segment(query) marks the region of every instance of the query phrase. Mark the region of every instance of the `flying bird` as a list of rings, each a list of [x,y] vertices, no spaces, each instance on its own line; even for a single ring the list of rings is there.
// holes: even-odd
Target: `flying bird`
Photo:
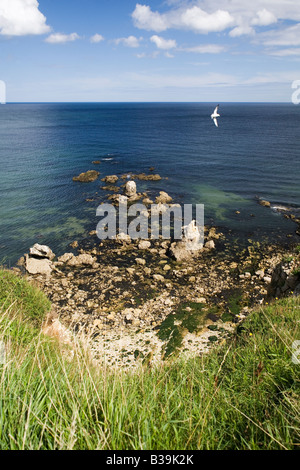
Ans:
[[[211,120],[212,118],[214,122],[216,126],[217,127],[218,127],[218,123],[217,118],[221,116],[218,113],[219,105],[217,105],[212,115],[211,116]]]

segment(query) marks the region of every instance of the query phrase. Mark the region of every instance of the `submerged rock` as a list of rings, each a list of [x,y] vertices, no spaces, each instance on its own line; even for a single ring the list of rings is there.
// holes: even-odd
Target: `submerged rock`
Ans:
[[[107,176],[101,180],[101,181],[111,184],[115,184],[118,180],[118,176],[114,175],[110,175],[108,176]]]
[[[262,206],[267,207],[271,207],[271,203],[269,201],[263,200],[259,200],[259,204]]]
[[[162,179],[160,175],[159,174],[155,174],[147,175],[145,173],[141,173],[141,174],[136,175],[136,178],[140,180],[156,181],[160,181]]]
[[[73,181],[78,182],[92,182],[96,180],[99,176],[100,174],[98,171],[94,170],[90,170],[88,171],[79,175],[80,176],[73,177]]]

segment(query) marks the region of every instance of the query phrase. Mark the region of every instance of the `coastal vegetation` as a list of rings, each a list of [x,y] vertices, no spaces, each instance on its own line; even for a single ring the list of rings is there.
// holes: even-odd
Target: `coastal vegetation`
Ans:
[[[45,295],[22,277],[3,269],[0,272],[0,339],[2,347],[2,357],[0,368],[0,449],[107,449],[111,450],[164,449],[232,449],[236,450],[247,449],[296,449],[300,442],[299,409],[299,392],[300,364],[293,360],[293,344],[299,337],[299,318],[300,298],[294,295],[259,306],[237,326],[230,338],[215,346],[209,353],[190,358],[184,356],[168,358],[157,367],[146,362],[137,369],[131,370],[96,365],[83,345],[74,337],[72,344],[62,344],[54,337],[44,335],[42,327],[51,309],[51,304]],[[190,306],[182,305],[177,311],[178,318],[188,313],[184,318],[186,329],[198,327],[200,304]],[[176,328],[176,319],[167,318],[158,333],[163,336],[169,328],[176,331],[175,339],[180,340],[181,329]],[[240,298],[237,292],[230,301],[232,313],[238,311]],[[210,335],[214,335],[214,324]]]

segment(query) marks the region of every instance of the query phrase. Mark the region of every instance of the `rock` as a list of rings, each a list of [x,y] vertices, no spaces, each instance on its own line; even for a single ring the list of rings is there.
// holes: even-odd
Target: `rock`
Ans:
[[[187,249],[191,250],[192,251],[198,251],[203,248],[203,244],[201,242],[201,234],[195,220],[194,221],[193,219],[189,225],[184,227],[184,236],[183,241],[185,242]]]
[[[192,252],[186,248],[186,243],[182,241],[179,242],[175,242],[171,244],[170,250],[170,254],[175,260],[179,262],[193,258],[192,257]]]
[[[263,279],[265,283],[270,284],[272,280],[273,279],[269,276],[264,276]]]
[[[164,282],[165,280],[165,279],[162,275],[156,274],[154,274],[153,277],[154,280],[158,282]]]
[[[210,240],[206,242],[204,246],[205,248],[210,249],[215,249],[215,244],[213,240]]]
[[[52,262],[48,259],[44,258],[45,259],[41,259],[33,258],[28,255],[26,255],[25,260],[25,268],[28,273],[34,275],[40,274],[41,275],[45,275],[48,277],[50,276],[53,268]]]
[[[159,203],[157,204],[152,206],[151,209],[151,215],[159,215],[161,212],[162,214],[164,213],[168,210],[168,206],[165,204]]]
[[[223,235],[220,233],[216,233],[216,229],[217,228],[213,227],[209,230],[208,237],[208,239],[218,239]]]
[[[71,248],[75,248],[74,249],[78,247],[79,243],[78,245],[78,241],[75,241],[70,244]]]
[[[94,327],[99,329],[103,329],[103,324],[101,320],[97,319],[95,321],[94,319],[93,325]]]
[[[194,220],[189,225],[184,227],[184,231],[185,235],[181,241],[172,243],[170,249],[170,253],[173,258],[177,261],[181,261],[191,259],[193,255],[203,249],[203,244],[200,242],[201,238],[200,232]]]
[[[139,250],[145,250],[150,248],[151,246],[151,242],[146,240],[143,240],[139,242],[138,247]]]
[[[129,235],[122,232],[118,234],[117,234],[116,238],[116,242],[120,244],[125,244],[123,243],[130,244],[131,242],[131,237]]]
[[[160,195],[157,197],[156,198],[156,204],[160,204],[159,203],[163,204],[167,204],[171,202],[172,202],[172,197],[169,196],[166,192],[162,191],[160,191]]]
[[[259,270],[254,273],[260,278],[258,279],[261,279],[262,280],[264,276],[265,272],[264,274],[264,270]]]
[[[101,180],[101,181],[111,184],[115,184],[118,180],[118,176],[114,175],[110,175],[108,176],[107,176]]]
[[[140,180],[157,181],[161,180],[162,179],[160,175],[159,174],[155,174],[147,175],[145,173],[141,173],[141,174],[136,175],[136,178]]]
[[[118,192],[120,188],[116,186],[110,185],[106,186],[102,186],[101,189],[102,190],[110,192]]]
[[[146,261],[145,260],[140,258],[136,258],[135,261],[138,265],[144,266],[146,265]]]
[[[25,257],[21,257],[17,262],[16,265],[21,267],[25,265]]]
[[[128,181],[125,186],[124,194],[128,197],[130,198],[135,197],[137,192],[136,183],[133,181]]]
[[[73,181],[78,182],[85,182],[83,183],[91,182],[95,181],[99,176],[101,174],[97,171],[93,170],[89,170],[88,172],[82,173],[78,176],[77,177],[73,177]]]
[[[245,279],[251,279],[251,273],[249,272],[245,272],[244,275]]]
[[[72,255],[74,256],[68,260],[70,261],[67,262],[68,266],[75,266],[88,265],[92,266],[96,261],[96,258],[88,254],[81,254],[77,256]]]
[[[149,205],[153,204],[153,201],[147,197],[148,198],[144,198],[142,202],[143,202],[144,205]]]
[[[72,253],[65,253],[65,254],[61,256],[58,258],[58,262],[63,263],[67,263],[70,259],[74,257],[74,254]]]
[[[135,269],[133,268],[126,268],[127,273],[131,275],[134,275],[135,273]]]
[[[98,160],[91,162],[96,165],[100,164],[102,162]]]
[[[45,245],[36,244],[31,248],[30,249],[30,256],[34,256],[40,258],[46,258],[52,260],[55,258],[55,255],[49,247]]]
[[[269,201],[263,200],[259,200],[259,204],[265,207],[271,207],[271,203]]]
[[[170,265],[166,264],[163,269],[165,272],[166,270],[166,272],[171,270],[172,269]]]

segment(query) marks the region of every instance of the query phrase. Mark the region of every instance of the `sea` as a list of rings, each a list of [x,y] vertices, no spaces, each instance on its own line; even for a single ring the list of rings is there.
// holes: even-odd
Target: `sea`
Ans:
[[[63,254],[74,240],[84,240],[97,224],[96,209],[100,203],[107,200],[107,193],[101,189],[101,178],[114,174],[120,176],[127,173],[150,173],[150,166],[162,177],[162,181],[137,181],[138,192],[148,192],[150,198],[154,198],[163,190],[173,197],[174,202],[182,204],[205,204],[205,224],[219,227],[242,244],[250,239],[286,240],[298,227],[277,208],[291,209],[296,213],[300,211],[300,107],[290,103],[219,103],[219,127],[215,126],[210,117],[217,103],[47,103],[0,105],[0,263],[12,266],[34,243],[47,244],[58,255]],[[92,168],[101,172],[99,179],[91,183],[72,182],[73,177]],[[259,199],[271,201],[271,208],[263,207],[258,203]],[[101,161],[99,165],[92,164],[94,160]]]

